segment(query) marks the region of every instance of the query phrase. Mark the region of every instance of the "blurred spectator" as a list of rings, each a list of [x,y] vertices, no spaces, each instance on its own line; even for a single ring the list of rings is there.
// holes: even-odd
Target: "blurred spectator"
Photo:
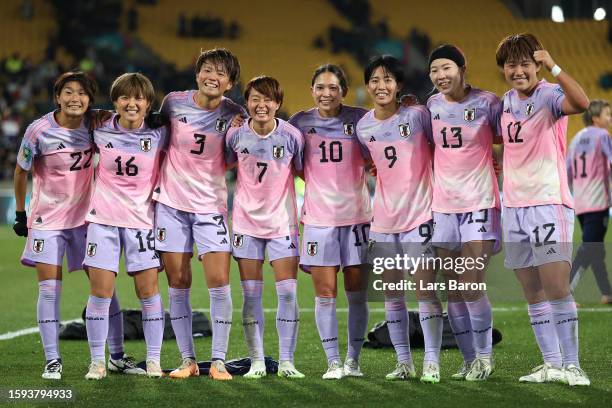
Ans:
[[[128,32],[132,33],[138,30],[138,12],[134,5],[132,4],[128,10],[127,15],[127,26]]]
[[[202,17],[197,14],[189,19],[184,12],[180,12],[178,17],[177,24],[177,32],[180,37],[211,38],[222,38],[226,37],[230,39],[235,39],[239,37],[241,29],[237,21],[233,20],[226,26],[226,25],[221,18],[208,16]]]
[[[34,14],[34,8],[33,1],[31,0],[22,0],[21,4],[20,5],[20,14],[22,19],[26,21],[30,21],[33,18]]]

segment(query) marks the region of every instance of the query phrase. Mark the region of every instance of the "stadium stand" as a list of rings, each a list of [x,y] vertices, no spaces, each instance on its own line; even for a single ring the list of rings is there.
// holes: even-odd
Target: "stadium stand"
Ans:
[[[362,88],[362,68],[353,56],[345,51],[333,54],[328,36],[331,26],[346,30],[354,28],[355,18],[328,0],[289,2],[262,0],[254,7],[251,1],[216,2],[213,8],[205,8],[199,0],[140,2],[124,3],[118,22],[119,49],[113,53],[93,53],[97,59],[92,60],[69,53],[57,42],[58,22],[54,9],[61,3],[41,0],[0,2],[0,57],[2,61],[0,84],[0,105],[2,121],[0,140],[0,180],[10,179],[19,137],[30,120],[50,108],[48,82],[60,71],[78,64],[91,65],[101,85],[101,97],[105,94],[110,80],[122,70],[140,70],[153,78],[160,95],[170,90],[191,87],[194,61],[200,49],[222,46],[231,48],[241,60],[243,84],[253,77],[264,73],[277,77],[285,89],[284,111],[290,114],[312,105],[309,88],[312,71],[321,63],[332,62],[342,65],[347,72],[352,88],[347,98],[349,104],[368,104]],[[494,54],[498,41],[508,33],[530,31],[537,35],[560,65],[578,79],[591,98],[612,99],[612,89],[603,89],[601,80],[611,69],[612,46],[607,40],[607,21],[570,20],[560,24],[547,19],[524,20],[512,15],[502,2],[487,2],[487,8],[479,0],[441,0],[431,3],[405,2],[401,0],[371,1],[369,25],[388,30],[390,40],[401,41],[417,31],[431,40],[431,47],[446,41],[454,43],[464,50],[468,58],[468,79],[473,85],[501,94],[508,89],[495,65]],[[226,28],[236,21],[240,34],[222,38],[196,38],[179,36],[179,19],[181,15],[188,19],[198,16],[220,18]],[[575,134],[582,125],[578,116],[570,118],[569,135]],[[16,67],[21,72],[17,75],[7,72]],[[232,95],[239,97],[238,88]]]

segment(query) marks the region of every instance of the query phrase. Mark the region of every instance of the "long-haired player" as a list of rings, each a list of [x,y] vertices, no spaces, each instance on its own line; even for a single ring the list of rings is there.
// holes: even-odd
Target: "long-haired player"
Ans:
[[[462,51],[454,45],[445,44],[435,49],[429,57],[429,72],[430,78],[438,93],[429,98],[427,105],[431,113],[432,133],[435,146],[434,157],[434,183],[432,208],[435,225],[433,239],[439,258],[455,258],[459,257],[485,260],[474,267],[458,273],[453,270],[444,272],[447,282],[452,279],[465,284],[485,282],[485,269],[480,266],[488,261],[493,253],[499,251],[501,238],[499,188],[493,167],[492,146],[494,139],[498,134],[501,103],[498,97],[492,93],[475,88],[466,83],[466,60]],[[485,291],[479,290],[448,291],[448,318],[465,362],[452,378],[473,381],[487,380],[492,371],[492,308]],[[434,333],[441,333],[438,327]]]
[[[157,201],[155,212],[156,249],[160,251],[169,283],[170,318],[182,359],[180,367],[170,373],[171,378],[183,378],[199,375],[192,335],[192,312],[190,300],[190,291],[192,279],[191,259],[195,242],[209,290],[212,327],[212,363],[209,373],[210,377],[217,380],[228,380],[232,378],[225,368],[224,362],[227,350],[232,319],[232,303],[229,279],[231,246],[227,218],[227,188],[225,178],[225,138],[232,117],[245,111],[223,95],[238,81],[240,70],[239,61],[228,49],[213,49],[202,52],[196,61],[195,74],[198,90],[168,93],[162,104],[161,112],[169,117],[171,124],[167,155],[163,162],[159,182],[152,197]]]
[[[580,366],[578,356],[578,317],[575,303],[569,287],[574,219],[573,200],[569,190],[566,169],[566,147],[567,115],[580,113],[588,108],[589,100],[579,84],[556,64],[549,53],[532,33],[506,36],[499,44],[496,53],[496,61],[511,89],[504,95],[501,122],[504,146],[503,167],[503,233],[506,252],[505,267],[514,270],[523,289],[533,330],[544,361],[529,374],[519,378],[520,382],[567,382],[571,385],[589,385],[590,381]],[[558,84],[552,84],[537,77],[543,66],[556,78]]]
[[[279,359],[278,376],[290,378],[301,378],[305,376],[295,368],[293,361],[297,339],[299,320],[297,299],[298,233],[297,214],[294,181],[295,173],[302,170],[303,138],[299,130],[275,116],[283,101],[283,91],[276,79],[267,76],[253,78],[246,86],[244,94],[250,118],[240,127],[230,129],[227,135],[228,162],[237,164],[238,173],[233,204],[232,237],[232,253],[238,263],[244,300],[243,307],[243,324],[245,336],[251,359],[251,367],[245,378],[258,379],[266,375],[263,342],[264,319],[262,303],[263,281],[263,265],[266,253],[274,271],[278,301],[276,323],[279,339]]]
[[[365,160],[355,133],[356,124],[367,111],[341,103],[348,92],[348,82],[342,69],[336,65],[326,64],[316,69],[312,78],[311,89],[316,107],[296,114],[288,121],[301,131],[304,137],[304,161],[305,193],[301,220],[304,225],[300,262],[302,267],[311,273],[315,289],[315,318],[321,341],[327,357],[328,369],[322,379],[339,379],[345,376],[362,377],[358,361],[368,321],[365,280],[360,267],[368,242],[369,223],[371,218],[370,197],[366,183]],[[344,286],[349,305],[348,320],[348,348],[344,366],[341,361],[338,343],[338,323],[336,315],[337,273],[341,268],[344,275]]]
[[[89,223],[87,231],[87,244],[83,264],[88,270],[90,278],[90,292],[85,317],[92,363],[85,378],[98,380],[106,376],[104,343],[107,339],[111,298],[122,251],[124,255],[126,272],[134,278],[136,293],[141,302],[143,329],[147,347],[146,374],[151,377],[161,377],[160,357],[164,323],[164,312],[158,286],[159,257],[155,250],[153,223],[154,208],[152,198],[153,189],[157,180],[161,155],[166,143],[166,127],[151,129],[144,121],[155,99],[154,88],[148,78],[138,73],[127,73],[116,78],[111,87],[110,96],[117,112],[94,132],[93,139],[99,154],[99,164],[96,171],[95,189],[86,219]]]
[[[62,73],[56,80],[54,86],[54,98],[58,109],[45,115],[31,124],[26,130],[19,152],[14,178],[16,205],[16,222],[13,228],[17,234],[28,238],[22,257],[22,264],[36,267],[39,284],[39,293],[37,309],[37,318],[46,360],[42,377],[46,379],[61,379],[62,363],[58,344],[63,257],[67,256],[69,272],[81,269],[85,250],[86,225],[85,218],[93,190],[93,147],[88,128],[93,118],[91,109],[97,89],[96,83],[82,71]],[[108,343],[110,354],[109,366],[120,372],[131,374],[144,374],[131,357],[125,354],[123,348],[123,319],[117,296],[113,291],[110,309]],[[27,173],[32,170],[34,187],[30,204],[30,218],[26,217],[25,202],[27,183]]]

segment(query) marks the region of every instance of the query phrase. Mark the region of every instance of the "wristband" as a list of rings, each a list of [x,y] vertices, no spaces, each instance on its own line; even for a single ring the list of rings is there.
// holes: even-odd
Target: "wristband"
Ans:
[[[559,66],[555,64],[550,71],[553,77],[557,77],[562,71],[562,70]]]

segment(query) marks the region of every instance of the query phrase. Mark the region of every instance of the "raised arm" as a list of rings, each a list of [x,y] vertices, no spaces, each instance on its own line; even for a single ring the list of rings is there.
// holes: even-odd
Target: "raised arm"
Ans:
[[[558,83],[561,87],[565,94],[561,107],[562,112],[567,115],[575,114],[584,112],[589,107],[589,100],[586,94],[580,85],[569,74],[558,67],[547,50],[539,50],[534,52],[534,60],[541,63],[555,76]]]

